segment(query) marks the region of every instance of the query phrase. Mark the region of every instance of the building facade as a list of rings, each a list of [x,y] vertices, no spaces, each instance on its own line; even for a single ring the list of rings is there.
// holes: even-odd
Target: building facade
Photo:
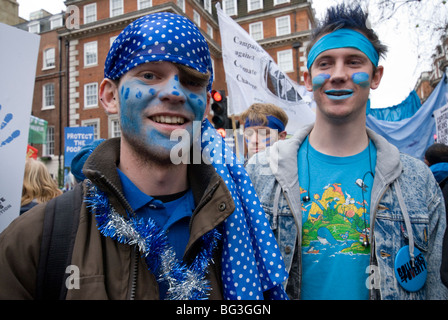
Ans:
[[[30,144],[38,150],[38,156],[46,163],[49,170],[53,177],[60,177],[59,172],[63,166],[63,155],[64,127],[67,126],[67,109],[64,100],[67,95],[66,84],[66,53],[64,40],[60,37],[58,31],[64,28],[64,12],[53,15],[43,9],[32,13],[29,20],[15,26],[29,32],[40,34],[40,42],[37,62],[32,109],[31,115],[47,121],[46,144]]]
[[[445,72],[448,78],[448,26],[447,26],[444,33],[440,39],[440,43],[436,46],[434,54],[432,56],[432,71],[423,72],[418,79],[414,89],[417,93],[422,103],[427,99],[442,78]]]

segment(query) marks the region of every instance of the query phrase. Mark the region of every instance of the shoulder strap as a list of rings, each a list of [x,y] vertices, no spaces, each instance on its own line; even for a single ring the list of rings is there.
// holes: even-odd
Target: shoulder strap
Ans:
[[[44,220],[39,262],[37,271],[36,294],[36,299],[43,300],[52,300],[65,299],[67,288],[65,285],[65,281],[68,276],[65,272],[67,266],[71,263],[71,259],[74,243],[79,222],[80,211],[82,203],[82,183],[78,183],[72,191],[67,192],[49,201],[46,206]]]

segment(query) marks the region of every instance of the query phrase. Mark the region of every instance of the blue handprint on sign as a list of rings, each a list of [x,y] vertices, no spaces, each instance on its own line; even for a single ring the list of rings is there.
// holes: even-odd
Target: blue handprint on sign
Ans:
[[[0,126],[0,142],[1,140],[0,147],[0,148],[10,143],[18,137],[20,136],[20,130],[16,130],[11,133],[6,139],[3,139],[3,134],[1,134],[3,132],[2,130],[10,123],[13,118],[13,114],[11,113],[7,113],[9,114],[6,114]],[[2,106],[0,104],[0,115]]]

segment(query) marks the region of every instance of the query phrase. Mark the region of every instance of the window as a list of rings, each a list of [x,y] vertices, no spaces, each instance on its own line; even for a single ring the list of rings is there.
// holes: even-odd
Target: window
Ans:
[[[46,156],[55,154],[55,127],[53,126],[47,126],[46,139],[46,144],[43,145],[43,147],[42,154]]]
[[[211,37],[209,38],[213,39],[213,29],[211,25],[207,23],[207,34]]]
[[[237,15],[237,0],[223,0],[222,4],[223,6],[223,10],[228,16]]]
[[[138,10],[148,8],[152,6],[152,0],[138,0]]]
[[[55,100],[55,87],[53,83],[49,83],[43,86],[43,105],[42,109],[51,109],[55,108],[55,104],[54,106]]]
[[[43,53],[43,69],[47,69],[54,68],[55,66],[55,48],[48,48],[50,49],[46,49]]]
[[[212,7],[211,0],[204,0],[204,9],[211,14],[212,14]]]
[[[28,25],[28,31],[31,33],[39,33],[40,31],[40,26],[39,21],[34,21],[36,22],[30,22]]]
[[[97,107],[98,105],[98,84],[96,83],[89,83],[84,85],[84,108],[88,108]]]
[[[112,36],[114,37],[110,37],[110,44],[109,44],[111,48],[113,44],[113,43],[118,36]]]
[[[85,120],[81,121],[81,125],[84,127],[93,127],[94,129],[94,140],[96,140],[100,138],[98,128],[99,130],[100,120],[98,119],[88,119],[90,120]]]
[[[97,19],[97,10],[96,3],[92,3],[84,6],[84,24],[95,22]]]
[[[62,15],[55,15],[50,18],[50,27],[51,29],[55,29],[62,26],[63,24],[63,19]]]
[[[97,41],[92,41],[94,42],[85,43],[84,46],[84,66],[98,65],[97,64]]]
[[[177,5],[181,8],[184,13],[185,11],[185,0],[177,0]]]
[[[277,56],[278,66],[281,71],[286,72],[292,72],[294,71],[293,62],[293,56],[292,49],[288,49],[290,50],[279,51],[277,52]]]
[[[119,121],[118,115],[111,115],[109,118],[109,138],[118,137],[122,136],[121,135],[121,129]]]
[[[279,36],[286,35],[291,33],[290,22],[290,16],[284,16],[282,17],[276,18],[276,24],[277,36]]]
[[[261,0],[249,0],[247,1],[248,7],[248,11],[251,11],[261,9],[263,8],[263,1]]]
[[[263,39],[263,23],[261,22],[256,22],[249,25],[249,33],[251,37],[255,40],[259,40]]]
[[[288,3],[291,1],[289,0],[274,0],[274,5],[285,4],[283,3]]]
[[[123,0],[110,0],[110,17],[118,16],[119,15],[123,14]]]
[[[201,25],[201,18],[198,12],[197,11],[193,9],[193,19],[194,21],[197,25],[199,28]]]

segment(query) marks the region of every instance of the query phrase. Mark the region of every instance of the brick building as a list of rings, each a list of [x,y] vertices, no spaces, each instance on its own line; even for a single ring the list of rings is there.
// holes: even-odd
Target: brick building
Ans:
[[[33,105],[33,114],[50,122],[48,127],[54,127],[55,146],[52,154],[47,147],[42,148],[40,156],[54,155],[55,160],[60,153],[59,144],[63,143],[63,134],[59,136],[61,127],[91,126],[95,127],[95,138],[110,138],[120,135],[119,121],[116,115],[108,116],[100,106],[98,96],[98,90],[103,77],[104,63],[109,49],[116,36],[130,23],[141,16],[156,12],[166,11],[187,16],[198,25],[208,42],[214,66],[215,78],[213,89],[226,90],[226,85],[222,57],[220,34],[215,5],[220,2],[223,10],[245,29],[270,54],[280,67],[293,80],[303,84],[303,72],[306,68],[305,49],[314,20],[314,12],[311,7],[311,0],[175,0],[171,1],[161,0],[68,0],[64,2],[67,8],[62,27],[46,31],[34,29],[32,21],[23,24],[32,32],[38,32],[42,36],[39,57],[35,94]],[[50,109],[44,97],[51,89],[46,89],[50,82],[54,87],[54,108]],[[51,57],[54,48],[54,67],[44,68],[45,58]]]
[[[440,39],[440,43],[435,47],[435,52],[432,56],[432,71],[423,72],[418,79],[414,89],[417,93],[423,103],[429,96],[440,81],[444,73],[448,74],[448,38],[447,34],[448,30],[448,25]]]
[[[40,44],[37,62],[32,111],[32,115],[47,121],[47,144],[32,145],[38,149],[38,155],[46,164],[51,174],[55,177],[59,176],[58,172],[63,166],[63,153],[64,127],[67,126],[67,109],[64,100],[67,95],[66,84],[66,70],[65,47],[64,40],[60,37],[58,33],[64,26],[64,12],[53,15],[43,9],[32,13],[29,20],[16,25],[16,27],[40,35]]]

